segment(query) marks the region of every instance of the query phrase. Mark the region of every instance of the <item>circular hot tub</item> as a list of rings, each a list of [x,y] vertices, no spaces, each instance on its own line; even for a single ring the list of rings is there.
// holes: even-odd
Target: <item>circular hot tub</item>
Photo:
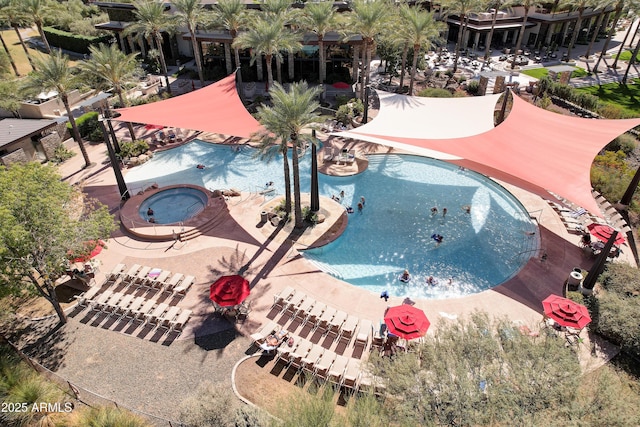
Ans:
[[[149,221],[152,216],[154,224],[171,224],[183,222],[197,215],[204,210],[207,205],[208,197],[206,193],[198,188],[190,187],[176,187],[159,191],[144,200],[139,206],[138,213],[143,220]]]

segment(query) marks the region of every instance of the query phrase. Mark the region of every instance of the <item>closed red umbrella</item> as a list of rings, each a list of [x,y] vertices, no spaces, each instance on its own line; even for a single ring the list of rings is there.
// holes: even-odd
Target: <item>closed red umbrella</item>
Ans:
[[[591,223],[587,227],[591,235],[602,241],[606,243],[609,239],[615,230],[610,226],[605,224]],[[618,234],[613,244],[618,245],[625,243],[626,239],[624,237],[622,233],[618,232]]]
[[[347,89],[351,88],[351,85],[347,84],[349,83],[341,82],[337,82],[331,85],[337,89]]]
[[[545,315],[555,321],[561,326],[570,327],[578,329],[582,329],[592,321],[587,308],[583,305],[577,303],[569,299],[552,294],[544,300],[542,302]]]
[[[235,306],[243,302],[250,295],[250,290],[249,281],[238,275],[234,275],[230,276],[222,276],[210,286],[210,300],[222,307],[228,307]]]
[[[423,311],[412,306],[408,305],[401,305],[399,306],[391,307],[387,312],[384,319],[389,332],[402,338],[410,340],[424,336],[429,328],[430,323]]]

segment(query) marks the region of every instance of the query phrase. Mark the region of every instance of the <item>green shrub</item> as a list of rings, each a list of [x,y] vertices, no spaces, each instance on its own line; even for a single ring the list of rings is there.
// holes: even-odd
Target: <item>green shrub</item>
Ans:
[[[427,88],[420,91],[417,95],[417,96],[426,97],[445,98],[449,98],[453,97],[453,96],[449,90],[440,88]]]
[[[54,151],[53,156],[50,160],[55,163],[58,164],[62,163],[75,155],[74,151],[69,150],[61,143],[56,147]]]
[[[312,211],[310,207],[311,206],[304,206],[302,209],[302,215],[304,219],[304,221],[311,225],[312,227],[316,225],[318,221],[318,217],[317,213]]]
[[[361,100],[353,98],[346,103],[340,106],[337,111],[336,115],[336,119],[344,124],[350,123],[353,118],[361,115],[364,111],[364,106]]]
[[[108,43],[108,39],[112,36],[108,35],[98,37],[84,36],[71,33],[51,27],[45,27],[43,29],[49,43],[53,46],[68,50],[74,52],[85,54],[89,54],[89,46],[93,45],[97,45],[100,43]]]
[[[637,141],[636,137],[630,134],[625,133],[619,136],[609,143],[605,148],[608,151],[620,151],[624,152],[628,156],[636,147]]]
[[[472,95],[476,95],[478,94],[480,85],[479,86],[479,81],[475,80],[473,80],[467,83],[467,92]]]
[[[100,125],[98,121],[98,112],[88,112],[76,119],[76,123],[79,132],[82,138],[88,138],[91,133],[96,129],[101,130]],[[67,129],[71,132],[71,127],[70,123],[67,123]]]
[[[121,141],[119,144],[121,149],[119,154],[121,158],[127,158],[136,157],[144,153],[149,150],[149,146],[147,142],[143,140],[136,140],[134,141]]]

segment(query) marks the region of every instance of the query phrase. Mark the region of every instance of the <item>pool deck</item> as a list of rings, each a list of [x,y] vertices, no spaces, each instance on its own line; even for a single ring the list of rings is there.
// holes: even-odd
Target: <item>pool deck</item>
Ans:
[[[218,332],[235,328],[237,334],[247,337],[264,323],[273,301],[273,296],[289,285],[320,301],[377,324],[388,307],[408,302],[425,311],[432,324],[431,334],[439,322],[464,317],[477,310],[525,324],[536,331],[542,319],[542,300],[550,294],[563,294],[565,280],[576,266],[588,270],[594,259],[585,256],[578,246],[579,235],[568,233],[560,218],[544,199],[509,185],[502,184],[518,198],[533,218],[539,222],[540,255],[532,258],[516,276],[495,288],[462,298],[444,300],[410,300],[402,297],[391,297],[387,303],[376,295],[341,281],[321,271],[297,252],[325,240],[330,242],[346,225],[344,207],[326,198],[321,200],[325,223],[307,230],[301,236],[290,227],[276,227],[260,221],[260,214],[270,202],[262,195],[244,195],[227,201],[229,213],[217,227],[188,242],[152,242],[139,240],[119,229],[107,243],[107,247],[96,257],[102,263],[96,278],[99,282],[118,263],[130,265],[136,263],[196,276],[196,282],[178,306],[192,309],[195,313],[177,340],[190,347],[196,347],[202,338]],[[117,215],[120,205],[114,176],[101,145],[86,145],[93,162],[100,162],[89,169],[82,169],[82,157],[77,155],[59,167],[66,182],[79,183],[88,195],[98,199]],[[252,310],[246,323],[233,325],[213,317],[213,307],[208,300],[208,286],[221,275],[241,272],[250,281],[252,292],[249,298]],[[93,362],[82,358],[85,352],[91,354],[97,350],[86,348],[80,339],[69,350],[69,356],[76,358],[81,366],[63,369],[61,373],[71,380],[100,392],[102,387],[113,387],[104,383],[103,375],[86,379],[94,368]],[[598,353],[597,357],[590,357],[590,345],[584,345],[585,351],[580,355],[584,367],[593,367],[605,362],[610,352]],[[71,319],[72,327],[92,329],[84,332],[108,340],[109,334],[123,334],[114,330],[108,331]],[[110,337],[115,342],[126,342],[126,352],[142,352],[146,343],[135,337]],[[135,388],[109,389],[109,396],[126,404],[134,398]],[[106,360],[100,369],[113,371],[113,375],[123,375],[119,370],[127,369],[114,360]],[[391,152],[385,147],[349,142],[363,152]],[[160,415],[171,414],[160,399],[148,409]],[[631,251],[624,245],[621,260],[634,264]],[[181,364],[175,365],[177,370],[191,369]],[[367,204],[365,215],[376,208]],[[249,340],[236,338],[236,346]],[[135,377],[144,388],[144,378]],[[197,384],[183,386],[193,390]],[[319,138],[327,140],[327,135],[319,134]],[[158,343],[152,344],[170,350]],[[179,391],[183,396],[188,390]]]

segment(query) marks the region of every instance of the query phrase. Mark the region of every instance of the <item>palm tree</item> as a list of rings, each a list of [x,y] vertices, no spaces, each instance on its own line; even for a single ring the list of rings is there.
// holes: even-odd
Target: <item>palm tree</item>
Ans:
[[[229,31],[232,41],[231,45],[234,46],[235,66],[237,68],[241,67],[239,52],[239,48],[234,42],[240,30],[245,26],[248,17],[245,4],[240,0],[220,0],[214,8],[213,11],[216,17],[216,25],[221,27]],[[227,71],[229,74],[232,72],[230,52],[229,52],[227,57],[224,58],[227,65]]]
[[[624,75],[622,79],[622,84],[626,85],[629,72],[631,67],[636,63],[637,59],[636,59],[639,53],[640,49],[640,40],[636,45],[628,62],[626,70]],[[630,6],[634,16],[638,16],[640,13],[640,1],[633,1]],[[640,34],[640,22],[636,28],[636,34]]]
[[[91,55],[90,59],[80,63],[80,69],[89,75],[94,77],[113,88],[114,93],[117,95],[121,106],[126,106],[127,104],[123,94],[123,88],[124,84],[131,80],[138,70],[137,53],[127,55],[118,48],[116,44],[108,45],[100,44],[98,47],[90,45],[89,50]],[[135,140],[135,132],[131,123],[127,123],[132,142]]]
[[[43,30],[43,25],[44,17],[52,10],[49,4],[49,0],[21,0],[19,3],[21,8],[26,15],[30,16],[31,22],[35,23],[42,40],[48,53],[51,53],[51,48]]]
[[[85,162],[85,167],[89,167],[91,163],[77,127],[76,122],[71,110],[67,93],[79,85],[79,80],[78,76],[74,74],[72,69],[69,64],[69,58],[57,50],[47,56],[43,56],[34,59],[37,69],[30,74],[25,84],[26,88],[42,91],[56,90],[66,110],[67,114],[72,130],[73,137],[79,146]]]
[[[10,63],[15,75],[19,77],[20,75],[14,60],[8,48],[4,39],[0,32],[0,41],[2,45],[8,60]]]
[[[35,69],[32,59],[20,32],[19,27],[28,26],[30,22],[30,18],[24,12],[20,6],[22,4],[17,0],[2,0],[0,3],[0,20],[5,22],[13,28],[29,62],[33,70]]]
[[[520,49],[526,28],[527,23],[529,14],[531,8],[536,6],[537,4],[535,0],[522,0],[518,2],[524,9],[524,14],[523,19],[517,41],[514,51],[515,55]],[[516,60],[515,62],[515,58],[513,62],[512,60],[511,69],[515,68]]]
[[[124,35],[136,34],[144,36],[153,47],[154,44],[159,53],[159,58],[167,89],[170,94],[172,92],[168,78],[168,73],[163,48],[163,40],[162,31],[172,32],[175,28],[175,19],[165,13],[165,7],[163,2],[158,0],[141,0],[134,2],[135,9],[134,14],[137,20],[125,29]]]
[[[588,8],[596,4],[595,0],[565,0],[560,3],[560,7],[568,6],[572,10],[578,11],[578,15],[571,38],[569,44],[567,52],[567,58],[570,59],[573,47],[574,46],[581,31],[582,24],[584,11]]]
[[[292,149],[293,188],[294,202],[295,228],[302,227],[303,223],[302,210],[300,198],[300,183],[298,159],[299,151],[309,144],[316,144],[317,140],[308,133],[303,134],[302,131],[320,120],[316,111],[320,106],[316,99],[321,91],[321,87],[309,88],[306,81],[292,83],[287,91],[277,82],[270,92],[272,100],[272,106],[258,106],[257,118],[266,130],[261,133],[260,151],[265,158],[272,158],[275,153],[282,154],[284,163],[285,195],[286,213],[290,214],[291,204],[291,187],[288,157],[289,145]]]
[[[297,32],[297,24],[302,18],[301,10],[292,8],[292,0],[266,0],[261,4],[262,15],[263,19],[270,20],[279,19],[290,32]],[[297,49],[287,50],[289,58],[289,79],[293,80],[294,76],[294,58],[293,53],[302,47],[301,43]],[[279,55],[276,59],[276,64],[277,76],[279,82],[282,83],[281,69],[283,61],[283,57]]]
[[[324,45],[324,38],[328,32],[335,30],[337,26],[337,14],[332,1],[321,1],[317,3],[308,3],[303,10],[302,23],[301,25],[303,29],[316,34],[318,40],[319,54],[319,83],[323,84],[326,78],[326,66],[325,57],[326,53]]]
[[[411,68],[409,94],[412,95],[417,65],[418,56],[421,48],[430,49],[434,42],[440,35],[440,30],[443,29],[443,24],[435,21],[432,14],[427,12],[422,9],[404,4],[399,9],[401,19],[408,44],[413,47],[413,62]]]
[[[595,25],[591,27],[592,31],[592,35],[586,52],[585,53],[585,59],[588,60],[591,54],[592,49],[596,39],[601,30],[606,8],[614,4],[616,0],[603,0],[593,7],[599,11]]]
[[[457,41],[455,46],[454,65],[453,72],[457,72],[459,54],[460,48],[463,41],[463,35],[466,29],[466,22],[469,13],[479,10],[483,10],[483,0],[443,0],[441,3],[442,7],[446,8],[448,14],[454,14],[458,16],[459,20],[459,29]]]
[[[614,35],[616,31],[617,24],[622,14],[626,1],[627,0],[618,0],[614,9],[615,12],[614,16],[613,21],[610,25],[610,29],[606,38],[604,44],[600,53],[597,61],[593,68],[593,73],[597,73],[600,62],[606,54],[610,41]]]
[[[176,15],[178,18],[178,22],[186,26],[190,34],[194,55],[201,85],[204,86],[204,75],[203,71],[202,58],[198,41],[196,39],[196,30],[199,25],[204,24],[207,20],[208,13],[201,4],[200,0],[171,0],[178,10]]]
[[[485,64],[489,60],[490,50],[491,45],[498,13],[501,7],[506,5],[510,3],[510,0],[490,0],[489,5],[491,7],[494,9],[492,16],[492,21],[490,31],[485,42],[485,49],[484,58]]]
[[[267,84],[270,89],[273,85],[273,79],[272,62],[273,58],[282,58],[281,51],[294,51],[302,48],[297,36],[286,28],[284,26],[282,19],[275,19],[267,20],[263,17],[259,17],[251,21],[250,28],[246,31],[238,35],[233,44],[234,47],[241,48],[248,48],[252,49],[252,64],[264,54],[267,67]]]
[[[388,10],[390,6],[385,0],[355,0],[352,5],[352,10],[349,14],[347,23],[349,30],[352,34],[359,34],[363,41],[360,80],[360,97],[364,102],[365,92],[365,88],[369,83],[369,68],[373,51],[375,47],[375,37],[382,32],[388,20],[389,14]]]

